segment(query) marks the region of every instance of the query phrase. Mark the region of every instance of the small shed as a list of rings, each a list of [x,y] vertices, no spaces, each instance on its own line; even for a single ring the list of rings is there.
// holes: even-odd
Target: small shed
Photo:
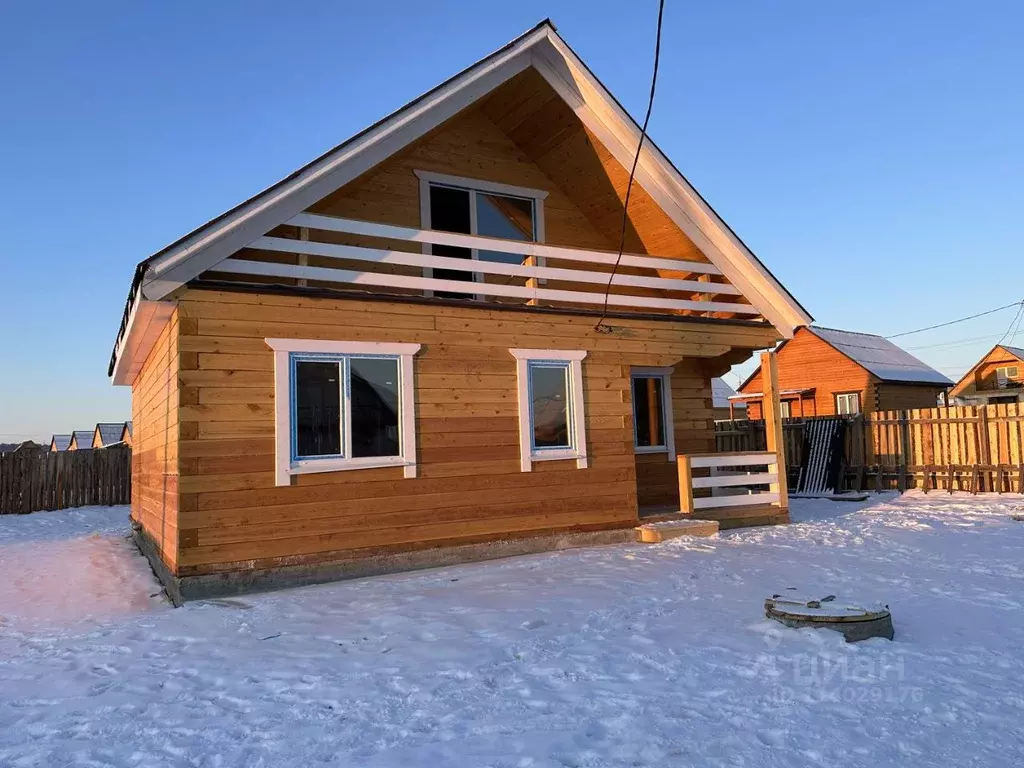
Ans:
[[[783,417],[797,417],[869,413],[877,411],[937,407],[941,397],[952,384],[948,378],[888,340],[878,335],[812,326],[807,326],[798,330],[791,339],[785,341],[776,349]],[[734,403],[747,402],[749,419],[761,419],[762,381],[759,369],[739,386],[739,395],[729,398]]]
[[[66,451],[70,444],[73,435],[69,434],[56,434],[52,435],[49,450],[52,452],[59,452]]]
[[[72,434],[69,444],[66,450],[71,451],[88,449],[92,448],[94,430],[75,430]]]

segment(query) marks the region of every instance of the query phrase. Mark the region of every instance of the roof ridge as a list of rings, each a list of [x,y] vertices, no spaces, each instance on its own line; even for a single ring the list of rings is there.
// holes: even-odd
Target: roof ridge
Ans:
[[[827,327],[815,324],[812,324],[807,328],[820,330],[837,332],[883,339],[888,341],[889,340],[879,334],[873,334],[864,332],[835,328]]]

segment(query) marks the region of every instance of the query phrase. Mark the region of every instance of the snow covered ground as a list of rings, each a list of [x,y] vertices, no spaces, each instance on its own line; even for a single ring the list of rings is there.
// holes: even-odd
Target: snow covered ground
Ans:
[[[145,561],[128,546],[125,508],[0,516],[0,766],[510,766],[824,766],[1013,765],[1024,753],[1024,524],[1010,518],[1024,511],[1024,497],[877,496],[862,504],[794,501],[794,525],[729,533],[710,539],[568,551],[170,608],[159,596]],[[786,629],[762,618],[763,597],[784,588],[890,604],[897,638],[847,645],[837,632]]]

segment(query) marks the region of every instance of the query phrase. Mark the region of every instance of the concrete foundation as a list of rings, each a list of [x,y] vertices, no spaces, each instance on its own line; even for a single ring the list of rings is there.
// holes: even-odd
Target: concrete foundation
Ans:
[[[636,533],[632,527],[612,530],[531,537],[337,560],[328,562],[180,577],[173,575],[161,559],[155,545],[142,530],[134,530],[133,537],[140,550],[146,556],[173,603],[179,607],[184,601],[233,596],[251,592],[275,590],[336,581],[440,567],[574,548],[631,543],[636,543]]]

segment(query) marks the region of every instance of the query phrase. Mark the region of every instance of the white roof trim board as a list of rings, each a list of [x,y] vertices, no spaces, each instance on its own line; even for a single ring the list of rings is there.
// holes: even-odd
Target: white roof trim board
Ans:
[[[932,384],[942,386],[951,386],[953,382],[945,376],[886,339],[877,335],[811,326],[807,330],[848,357],[882,381],[911,383]]]
[[[638,125],[558,34],[547,19],[528,32],[261,193],[205,225],[140,264],[141,299],[147,302],[161,301],[182,286],[362,174],[438,126],[528,67],[534,67],[625,168],[630,166],[641,133]],[[635,179],[706,256],[774,327],[787,338],[813,319],[759,261],[649,138],[644,143]],[[124,350],[115,350],[114,368]]]

